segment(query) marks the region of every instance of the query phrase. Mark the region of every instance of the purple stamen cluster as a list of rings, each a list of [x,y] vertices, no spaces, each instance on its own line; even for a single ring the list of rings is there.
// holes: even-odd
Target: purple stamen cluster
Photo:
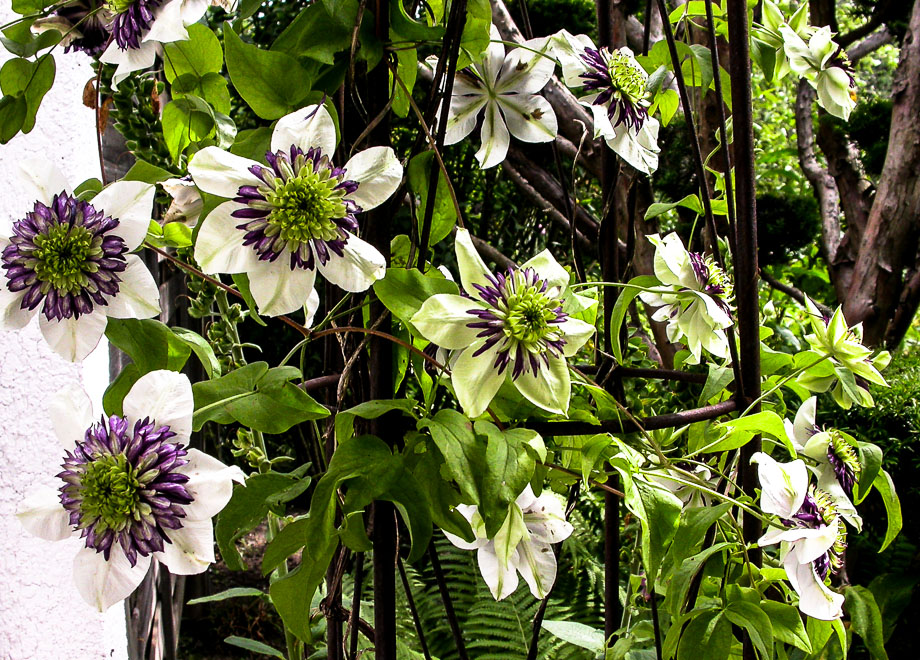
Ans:
[[[183,506],[193,503],[193,497],[186,488],[189,476],[176,471],[188,463],[184,446],[168,441],[176,435],[168,426],[158,426],[147,418],[135,423],[133,429],[124,417],[114,415],[90,427],[72,452],[67,452],[61,473],[56,475],[65,482],[59,489],[62,506],[69,512],[71,525],[82,534],[87,548],[93,548],[108,560],[114,543],[120,545],[131,565],[136,565],[138,555],[145,556],[164,550],[164,543],[171,543],[165,531],[179,529],[186,514]]]
[[[808,492],[800,509],[794,516],[792,520],[783,520],[784,524],[794,527],[813,529],[820,529],[832,524],[837,528],[837,540],[827,551],[812,562],[814,568],[817,574],[822,580],[826,579],[829,573],[835,573],[842,564],[842,552],[846,548],[845,533],[842,524],[836,516],[836,510],[830,502],[828,496],[822,491]]]
[[[489,285],[473,284],[487,308],[471,308],[467,312],[480,320],[468,323],[466,327],[481,330],[476,336],[487,340],[472,356],[478,356],[499,345],[494,365],[501,375],[513,360],[512,380],[529,371],[536,377],[541,366],[549,366],[549,356],[561,355],[566,342],[558,328],[569,316],[563,312],[561,301],[548,294],[548,285],[532,267],[522,270],[509,269],[507,274],[486,275]]]
[[[695,275],[700,285],[699,290],[713,298],[726,314],[731,314],[731,308],[727,300],[731,295],[731,291],[724,276],[719,269],[715,266],[701,253],[689,252],[690,261]]]
[[[154,10],[158,8],[162,0],[135,0],[127,8],[116,15],[111,25],[112,33],[117,44],[123,50],[140,48],[142,38],[155,19]]]
[[[234,201],[246,206],[231,213],[233,217],[246,220],[236,227],[245,232],[244,245],[252,247],[258,254],[260,260],[273,262],[286,252],[289,256],[291,269],[301,268],[311,270],[316,266],[314,255],[324,266],[333,254],[342,258],[349,233],[356,233],[359,225],[354,215],[362,210],[358,205],[343,196],[357,192],[359,183],[345,179],[345,170],[332,164],[329,157],[318,148],[311,148],[305,151],[293,144],[288,151],[267,152],[265,156],[268,167],[253,164],[249,171],[262,181],[263,185],[255,186],[249,185],[241,186]],[[335,238],[312,237],[299,241],[288,240],[272,226],[271,216],[276,210],[274,203],[277,193],[283,190],[286,184],[306,172],[311,173],[322,172],[323,176],[336,183],[331,189],[337,192],[345,211],[338,217],[327,218],[336,226]]]
[[[580,75],[582,79],[585,90],[599,93],[592,103],[596,105],[607,106],[608,117],[612,122],[616,115],[616,120],[612,127],[624,124],[628,130],[639,131],[648,117],[647,109],[634,101],[618,87],[611,77],[609,68],[610,54],[606,48],[595,49],[587,46],[581,56],[582,61],[587,65],[588,69]]]
[[[42,310],[48,320],[75,318],[92,312],[94,305],[107,306],[107,298],[119,292],[120,273],[125,270],[127,248],[123,239],[112,232],[119,226],[119,221],[96,209],[89,203],[63,192],[53,197],[49,206],[35,201],[34,210],[13,224],[12,235],[0,258],[7,279],[6,286],[12,292],[26,291],[20,308],[32,310],[44,301]]]
[[[856,477],[853,468],[841,457],[834,451],[833,443],[828,445],[827,454],[828,459],[834,471],[837,480],[848,497],[852,497],[853,489],[856,482]]]
[[[65,52],[76,51],[82,51],[93,57],[98,57],[106,48],[110,35],[103,3],[92,0],[77,0],[57,9],[55,13],[77,29],[81,36],[72,40],[65,48]]]

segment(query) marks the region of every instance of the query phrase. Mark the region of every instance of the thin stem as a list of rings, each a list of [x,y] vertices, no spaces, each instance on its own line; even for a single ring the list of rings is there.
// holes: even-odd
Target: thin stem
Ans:
[[[437,548],[433,539],[428,547],[428,552],[432,567],[445,610],[445,612],[460,660],[469,660],[466,650],[462,634],[450,594],[438,556]]]
[[[431,660],[431,657],[418,612],[407,575],[401,558],[397,556],[397,565],[415,629],[418,635],[419,643],[426,660]]]

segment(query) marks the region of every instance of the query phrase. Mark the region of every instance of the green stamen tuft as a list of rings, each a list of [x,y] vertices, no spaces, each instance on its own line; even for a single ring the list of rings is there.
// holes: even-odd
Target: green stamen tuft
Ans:
[[[341,238],[340,231],[334,220],[345,217],[347,210],[344,202],[345,190],[336,188],[339,182],[331,178],[329,169],[314,171],[312,161],[308,160],[297,176],[283,182],[265,198],[273,208],[267,219],[266,235],[279,237],[293,251],[303,244],[315,239],[330,241]]]
[[[33,251],[31,257],[36,260],[34,267],[37,278],[45,284],[45,289],[54,288],[61,292],[78,293],[90,284],[86,274],[93,272],[98,268],[90,259],[102,254],[101,238],[94,238],[93,234],[82,226],[60,224],[51,226],[47,234],[38,234],[34,239],[37,249]]]
[[[617,51],[612,51],[608,63],[608,72],[613,86],[633,104],[637,103],[646,96],[647,76],[632,63],[630,57]]]
[[[107,8],[113,13],[118,14],[125,12],[134,4],[135,0],[109,0],[106,4]]]
[[[853,472],[854,476],[858,478],[861,471],[861,467],[857,453],[854,447],[836,430],[829,431],[830,439],[830,449],[843,464]]]
[[[101,522],[105,527],[119,532],[138,516],[139,492],[143,487],[140,482],[135,468],[128,462],[124,454],[102,456],[88,464],[80,484],[80,494],[83,500],[81,506],[81,527],[87,526],[95,521],[98,529]]]

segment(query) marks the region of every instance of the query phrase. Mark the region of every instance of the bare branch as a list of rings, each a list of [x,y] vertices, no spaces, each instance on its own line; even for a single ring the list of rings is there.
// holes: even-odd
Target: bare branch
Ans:
[[[804,307],[806,304],[805,299],[806,297],[804,293],[794,286],[783,283],[772,276],[768,271],[761,269],[760,274],[761,278],[769,285],[773,288],[791,297]],[[822,314],[829,318],[834,311],[821,303],[813,300],[813,302]]]
[[[885,26],[880,30],[872,34],[847,50],[847,58],[854,64],[862,58],[887,44],[892,42],[894,36]]]

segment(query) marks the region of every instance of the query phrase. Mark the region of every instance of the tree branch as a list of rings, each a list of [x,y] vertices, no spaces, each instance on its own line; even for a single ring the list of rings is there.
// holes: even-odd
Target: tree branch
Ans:
[[[851,63],[854,64],[867,55],[887,44],[892,42],[894,36],[885,25],[881,30],[873,33],[847,50],[847,56]]]
[[[802,291],[791,285],[786,284],[773,277],[768,271],[761,269],[760,274],[761,278],[769,285],[773,288],[784,293],[795,300],[804,307],[806,304],[805,299],[805,295]],[[817,301],[813,302],[823,315],[830,317],[833,312],[830,308]]]

